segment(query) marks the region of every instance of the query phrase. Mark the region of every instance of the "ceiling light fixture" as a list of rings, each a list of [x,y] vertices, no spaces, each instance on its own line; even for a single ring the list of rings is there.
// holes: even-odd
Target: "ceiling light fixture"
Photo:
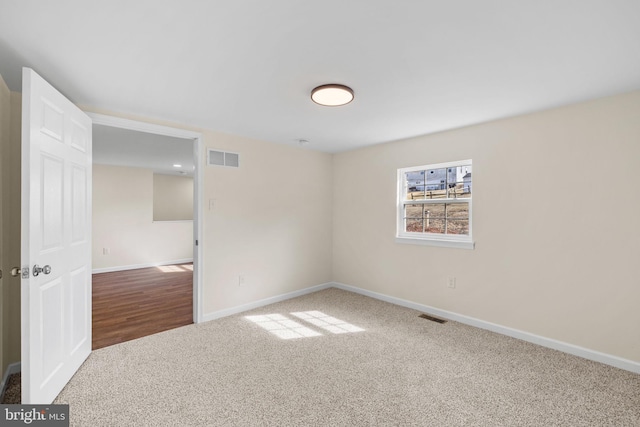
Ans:
[[[346,86],[339,84],[326,84],[314,88],[311,93],[311,99],[317,104],[325,106],[341,106],[350,103],[354,98],[354,93],[352,89]]]
[[[178,168],[182,167],[182,165],[180,164],[173,164],[173,167]]]

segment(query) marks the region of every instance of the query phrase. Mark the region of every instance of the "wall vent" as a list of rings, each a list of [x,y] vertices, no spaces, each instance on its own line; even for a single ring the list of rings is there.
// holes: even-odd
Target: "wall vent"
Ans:
[[[446,320],[435,317],[426,314],[422,314],[418,316],[421,318],[422,318],[435,322],[440,323],[442,324],[447,322]]]
[[[207,158],[209,165],[220,166],[239,168],[239,155],[238,153],[218,151],[218,150],[209,149]]]

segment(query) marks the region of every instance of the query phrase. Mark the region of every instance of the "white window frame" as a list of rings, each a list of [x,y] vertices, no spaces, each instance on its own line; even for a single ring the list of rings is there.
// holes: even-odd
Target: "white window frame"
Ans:
[[[468,165],[472,165],[472,160],[468,160],[417,166],[398,169],[397,174],[397,221],[396,242],[401,243],[470,249],[474,249],[475,245],[472,235],[472,203],[473,195],[469,198],[450,198],[440,199],[406,200],[406,187],[405,174],[409,172],[436,169],[449,168]],[[442,204],[444,203],[448,204],[457,203],[467,203],[469,207],[469,235],[463,235],[432,233],[412,232],[405,231],[404,216],[404,206],[408,204]]]

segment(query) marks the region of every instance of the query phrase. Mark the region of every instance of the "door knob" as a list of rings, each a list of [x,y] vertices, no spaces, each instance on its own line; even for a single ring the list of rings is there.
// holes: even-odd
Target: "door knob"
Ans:
[[[33,268],[33,273],[32,273],[34,277],[38,276],[40,273],[44,273],[46,275],[51,273],[51,267],[48,265],[43,266],[45,267],[41,267],[36,264],[35,264]]]
[[[11,276],[16,277],[20,276],[21,272],[21,268],[19,267],[13,267],[11,270]]]

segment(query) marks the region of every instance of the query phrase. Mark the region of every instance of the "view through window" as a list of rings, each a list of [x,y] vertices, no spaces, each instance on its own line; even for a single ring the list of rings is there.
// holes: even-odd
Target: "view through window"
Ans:
[[[473,187],[472,182],[472,160],[454,162],[399,169],[398,174],[398,215],[397,238],[414,239],[426,241],[471,243],[471,219]]]

